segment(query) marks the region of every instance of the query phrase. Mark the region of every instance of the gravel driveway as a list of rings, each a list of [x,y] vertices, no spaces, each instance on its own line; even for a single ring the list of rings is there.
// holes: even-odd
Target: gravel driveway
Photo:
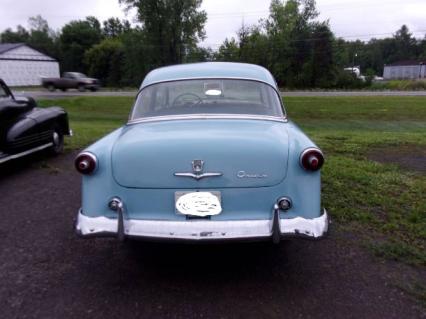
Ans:
[[[112,239],[79,239],[74,235],[72,226],[80,201],[80,178],[72,169],[73,154],[45,160],[39,155],[0,167],[0,306],[0,318],[207,318],[426,318],[424,310],[411,297],[395,286],[395,281],[409,279],[408,266],[380,261],[361,248],[354,234],[346,234],[333,228],[329,237],[319,242],[301,240],[286,242],[276,247],[268,243],[220,245],[190,245],[135,243],[121,244]]]

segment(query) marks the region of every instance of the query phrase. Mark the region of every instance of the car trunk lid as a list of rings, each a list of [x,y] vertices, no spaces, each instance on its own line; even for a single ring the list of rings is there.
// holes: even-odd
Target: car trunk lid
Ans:
[[[130,188],[161,188],[184,189],[228,188],[261,187],[273,186],[281,182],[286,177],[288,156],[288,136],[285,123],[273,121],[257,120],[243,120],[215,119],[213,120],[190,120],[147,122],[127,126],[114,145],[112,153],[112,171],[116,182],[122,186]],[[200,174],[211,175],[199,179]]]

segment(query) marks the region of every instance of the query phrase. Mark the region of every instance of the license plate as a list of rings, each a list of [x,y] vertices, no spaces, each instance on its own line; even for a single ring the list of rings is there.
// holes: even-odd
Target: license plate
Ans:
[[[218,215],[222,212],[221,201],[221,193],[217,191],[189,191],[184,192],[178,191],[180,192],[175,192],[175,210],[177,214],[181,214],[191,216],[195,216],[202,217]]]

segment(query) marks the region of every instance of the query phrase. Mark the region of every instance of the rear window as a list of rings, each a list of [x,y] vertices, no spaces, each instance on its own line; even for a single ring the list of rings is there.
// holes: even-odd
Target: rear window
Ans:
[[[257,115],[279,117],[283,116],[282,106],[278,94],[273,88],[266,84],[260,82],[248,80],[214,79],[210,79],[202,80],[199,79],[195,80],[184,80],[160,83],[149,86],[143,89],[139,94],[132,112],[130,120],[134,120],[147,117],[200,114],[220,114]]]

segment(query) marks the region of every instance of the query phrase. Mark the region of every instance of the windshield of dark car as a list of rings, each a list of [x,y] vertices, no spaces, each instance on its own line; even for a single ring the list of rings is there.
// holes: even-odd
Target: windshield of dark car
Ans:
[[[5,88],[4,89],[3,85],[0,84],[0,98],[9,98],[9,94]]]
[[[195,80],[183,80],[159,83],[144,88],[139,94],[131,115],[130,120],[135,120],[147,117],[199,114],[226,114],[255,115],[279,117],[283,117],[282,105],[277,92],[270,86],[264,83],[250,80],[218,79],[199,79]]]
[[[6,92],[5,91],[1,85],[0,88],[0,98],[4,98],[8,96]]]

